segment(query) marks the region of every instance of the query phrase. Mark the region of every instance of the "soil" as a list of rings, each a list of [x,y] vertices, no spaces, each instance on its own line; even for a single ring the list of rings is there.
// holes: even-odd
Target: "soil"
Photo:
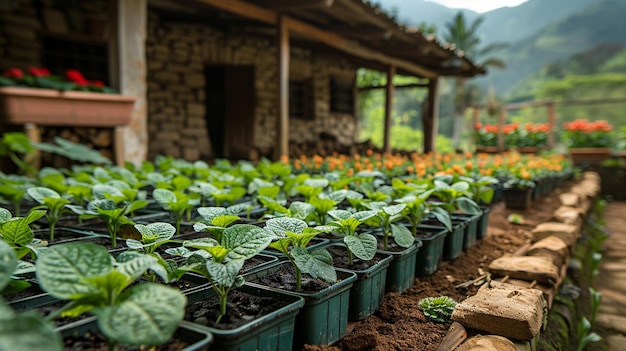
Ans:
[[[365,261],[353,256],[353,262],[351,265],[349,262],[349,258],[347,253],[347,249],[341,245],[332,245],[325,248],[329,251],[333,258],[333,267],[348,269],[352,271],[363,271],[375,265],[387,256],[380,254],[376,254],[373,259]]]
[[[64,337],[64,349],[68,351],[108,351],[108,342],[105,336],[100,333],[88,333],[82,336]],[[189,345],[189,342],[179,339],[173,338],[173,339],[155,348],[146,348],[146,346],[135,346],[133,347],[125,345],[118,345],[118,351],[141,351],[145,350],[164,351],[180,351]]]
[[[184,319],[189,321],[219,329],[231,330],[248,323],[252,320],[257,319],[263,316],[271,313],[289,304],[276,298],[256,296],[240,291],[231,291],[228,296],[227,313],[222,318],[219,324],[215,322],[219,316],[219,300],[217,296],[195,302],[186,307]]]
[[[535,201],[532,207],[526,210],[511,210],[506,208],[503,202],[494,204],[489,218],[488,233],[486,238],[477,241],[476,245],[452,261],[444,261],[437,272],[429,276],[416,278],[415,284],[402,294],[387,292],[381,305],[374,314],[362,321],[354,324],[351,332],[332,346],[304,345],[304,351],[385,351],[390,350],[435,351],[450,326],[429,321],[418,308],[419,301],[425,297],[449,296],[458,302],[475,294],[478,287],[472,286],[468,288],[454,288],[459,284],[477,278],[479,268],[484,268],[493,260],[505,254],[512,253],[525,244],[530,242],[530,230],[536,225],[551,219],[553,211],[560,206],[558,195],[562,190],[557,189],[552,193]],[[507,219],[510,213],[522,214],[524,220],[522,225],[509,223]]]
[[[250,282],[279,289],[295,292],[296,280],[295,271],[292,266],[288,264],[283,264],[280,269],[272,274],[267,275],[250,280]],[[312,278],[307,274],[302,274],[301,279],[301,293],[316,293],[332,285],[332,284],[318,278],[316,279]]]

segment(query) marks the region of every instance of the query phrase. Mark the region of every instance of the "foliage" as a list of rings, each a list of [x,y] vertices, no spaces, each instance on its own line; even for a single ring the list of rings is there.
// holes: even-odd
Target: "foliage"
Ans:
[[[592,327],[591,324],[586,317],[583,317],[578,324],[577,328],[577,332],[578,342],[576,350],[579,351],[584,351],[588,344],[591,343],[600,341],[603,339],[599,335],[594,332],[590,332]]]
[[[61,337],[52,324],[34,311],[28,311],[17,315],[6,303],[0,296],[0,350],[38,351],[43,349],[53,351],[59,351],[63,350]],[[12,276],[18,267],[18,261],[13,250],[4,242],[0,239],[0,291],[2,291],[10,284]]]
[[[74,70],[66,70],[62,76],[56,75],[52,75],[48,69],[31,67],[26,73],[18,68],[12,68],[5,70],[0,78],[0,86],[15,86],[37,88],[53,89],[62,91],[73,90],[108,93],[116,93],[116,90],[109,87],[105,87],[103,82],[98,80],[89,80],[84,77],[81,72]]]
[[[36,209],[42,209],[46,210],[46,219],[48,220],[49,230],[49,240],[54,241],[55,226],[61,217],[65,212],[71,212],[70,208],[66,206],[72,202],[62,197],[55,191],[51,189],[43,187],[34,187],[28,189],[27,192],[31,198],[32,198],[40,204]]]
[[[598,120],[591,122],[584,119],[580,119],[571,122],[567,122],[563,124],[564,131],[562,133],[562,139],[569,148],[586,147],[611,147],[613,144],[613,138],[612,127],[606,120]]]
[[[61,316],[75,317],[87,312],[97,315],[99,329],[109,338],[109,343],[114,346],[118,343],[133,345],[154,345],[162,343],[170,339],[183,317],[186,297],[177,289],[154,283],[145,283],[129,286],[138,278],[154,263],[154,258],[147,255],[134,255],[127,260],[114,260],[103,246],[86,243],[66,243],[52,246],[37,261],[37,278],[43,290],[58,299],[72,301],[48,318],[54,318]]]
[[[327,224],[337,228],[332,234],[343,236],[343,241],[346,246],[348,252],[349,264],[353,265],[353,256],[363,260],[370,260],[375,256],[378,242],[375,236],[368,233],[357,233],[356,230],[358,226],[368,219],[376,215],[377,211],[364,211],[353,213],[346,210],[332,210],[327,213],[334,219]]]
[[[419,305],[420,308],[426,317],[436,322],[442,323],[446,323],[450,320],[455,307],[457,303],[449,297],[445,296],[441,296],[437,297],[430,297],[420,300]]]
[[[37,220],[41,218],[45,215],[46,211],[36,209],[32,210],[24,217],[13,217],[10,211],[0,207],[0,236],[4,242],[8,244],[15,252],[17,259],[21,259],[30,254],[33,259],[37,257],[41,254],[42,250],[46,248],[47,243],[34,237],[34,233],[30,225]]]
[[[178,270],[198,273],[206,277],[210,282],[213,289],[220,298],[220,315],[217,320],[218,324],[222,317],[226,315],[228,294],[232,289],[242,285],[246,282],[239,273],[245,261],[259,253],[269,245],[273,237],[272,233],[256,226],[243,224],[237,224],[223,230],[219,241],[209,238],[185,241],[182,246],[203,250],[208,253],[208,258],[200,255],[193,255],[187,258],[184,264],[180,266]]]
[[[296,271],[296,291],[301,291],[302,279],[302,273],[307,274],[314,278],[320,278],[328,282],[335,282],[337,279],[337,275],[332,263],[332,257],[328,251],[324,248],[319,248],[309,252],[306,247],[312,239],[324,231],[328,231],[328,228],[310,228],[305,221],[294,218],[284,217],[268,219],[265,223],[265,229],[274,234],[276,238],[269,246],[277,250],[285,255]]]

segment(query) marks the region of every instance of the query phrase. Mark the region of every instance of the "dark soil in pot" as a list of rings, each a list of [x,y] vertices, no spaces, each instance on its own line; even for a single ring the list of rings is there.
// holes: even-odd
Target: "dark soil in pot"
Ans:
[[[250,280],[250,282],[274,288],[295,292],[296,280],[296,276],[294,268],[290,265],[286,265],[276,272],[262,277]],[[313,293],[318,292],[334,284],[333,283],[329,283],[319,278],[315,279],[306,274],[302,274],[301,287],[301,293]]]
[[[333,257],[333,266],[339,268],[343,268],[355,271],[359,271],[366,270],[371,267],[375,265],[387,256],[377,253],[372,260],[365,261],[353,256],[353,263],[350,265],[346,247],[338,245],[331,245],[326,247],[326,248],[330,253]]]
[[[233,329],[248,323],[252,320],[256,319],[273,312],[289,304],[276,298],[256,296],[245,292],[235,290],[230,292],[228,296],[227,314],[221,318],[220,324],[215,322],[219,316],[219,300],[217,296],[195,302],[187,306],[185,310],[185,320],[218,329],[228,330]]]
[[[68,337],[64,338],[64,349],[67,351],[108,351],[108,342],[105,336],[100,333],[89,333],[82,336],[74,337]],[[184,340],[174,338],[162,345],[157,346],[153,349],[145,346],[136,346],[118,345],[118,351],[143,351],[147,350],[162,351],[179,351],[190,345],[190,343]]]

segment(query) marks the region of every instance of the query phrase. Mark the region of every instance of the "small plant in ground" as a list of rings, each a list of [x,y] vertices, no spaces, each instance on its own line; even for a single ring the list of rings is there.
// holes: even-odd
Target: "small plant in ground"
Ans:
[[[10,211],[0,207],[0,238],[13,249],[18,259],[23,258],[30,253],[33,259],[40,255],[41,251],[47,247],[47,243],[39,239],[35,238],[32,230],[30,224],[41,218],[45,215],[46,211],[42,210],[32,210],[24,217],[12,217]]]
[[[37,261],[37,278],[43,290],[58,299],[71,301],[66,305],[46,318],[50,320],[59,317],[77,317],[88,311],[96,316],[99,328],[109,339],[109,350],[117,350],[117,344],[140,345],[155,345],[163,343],[170,339],[183,317],[186,297],[177,289],[154,283],[144,283],[129,287],[133,282],[145,273],[156,261],[153,257],[146,255],[139,255],[122,262],[114,260],[104,247],[87,243],[68,243],[56,245],[47,250]]]
[[[426,317],[436,322],[445,323],[449,321],[456,306],[457,302],[449,297],[445,296],[440,296],[438,297],[430,297],[420,300],[419,305],[420,308]]]
[[[68,199],[63,198],[54,190],[43,187],[35,187],[27,190],[28,194],[37,202],[41,205],[34,208],[37,209],[43,209],[47,210],[46,215],[46,219],[48,220],[49,230],[49,240],[54,241],[55,228],[57,223],[63,214],[67,212],[72,212],[70,208],[66,206],[71,203]]]
[[[595,326],[595,324],[597,315],[600,305],[602,298],[602,294],[591,287],[589,287],[589,289],[591,300],[591,324],[592,330]]]
[[[343,236],[343,241],[346,246],[350,265],[353,265],[353,256],[366,261],[371,259],[375,256],[378,242],[375,236],[364,232],[360,234],[356,232],[357,227],[366,220],[376,215],[378,211],[363,211],[354,213],[344,210],[333,210],[328,212],[328,215],[334,219],[327,225],[335,227],[334,234]]]
[[[582,351],[586,348],[589,343],[601,341],[603,339],[599,335],[592,331],[592,324],[588,321],[586,317],[583,317],[580,321],[577,327],[577,332],[578,342],[576,350],[578,351]]]
[[[520,225],[524,223],[524,220],[522,215],[512,213],[514,214],[509,214],[509,216],[507,218],[508,221],[513,224],[517,224]]]
[[[226,208],[224,207],[201,207],[196,210],[201,217],[202,218],[194,224],[194,230],[197,232],[205,231],[211,234],[213,238],[219,241],[221,240],[221,235],[226,228],[236,221],[240,220],[239,214],[247,208],[247,204],[238,204]]]
[[[285,201],[280,202],[271,198],[263,196],[259,196],[258,199],[267,209],[265,216],[270,218],[275,217],[289,217],[304,220],[315,211],[315,207],[308,203],[299,201],[295,201],[290,203],[289,208],[283,206]]]
[[[301,291],[302,273],[307,274],[314,278],[320,278],[328,282],[335,282],[337,279],[337,275],[333,265],[332,255],[324,248],[318,248],[309,253],[307,246],[311,239],[323,232],[322,230],[308,227],[307,222],[294,218],[282,217],[267,220],[265,227],[268,231],[274,234],[277,239],[268,246],[277,250],[285,255],[294,268],[296,273],[296,291]]]
[[[177,270],[194,272],[202,275],[208,279],[213,289],[220,298],[220,315],[217,320],[218,324],[227,311],[228,294],[231,290],[244,284],[245,280],[239,274],[245,260],[253,257],[267,247],[273,239],[273,234],[259,227],[245,224],[237,224],[223,230],[219,241],[211,238],[198,239],[184,242],[184,246],[202,250],[208,253],[208,258],[200,255],[191,255]]]
[[[55,330],[53,325],[34,311],[29,311],[17,314],[6,303],[0,296],[0,350],[40,351],[39,350],[59,351],[63,350],[61,335]],[[0,240],[0,291],[5,291],[7,287],[11,284],[12,275],[15,274],[19,264],[14,252],[11,247],[4,242]]]

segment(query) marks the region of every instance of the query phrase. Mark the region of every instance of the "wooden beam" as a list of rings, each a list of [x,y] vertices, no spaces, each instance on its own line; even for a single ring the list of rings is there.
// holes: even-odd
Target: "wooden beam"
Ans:
[[[278,24],[277,44],[278,60],[278,70],[279,74],[278,85],[278,114],[277,129],[278,135],[276,139],[277,144],[276,151],[276,158],[278,159],[283,156],[289,156],[288,143],[289,145],[289,76],[290,54],[289,32],[287,24],[284,17],[280,17]]]
[[[392,121],[393,106],[394,86],[392,83],[395,75],[396,69],[394,65],[388,67],[387,77],[386,94],[385,104],[384,127],[384,136],[383,151],[386,153],[391,153],[391,148],[390,141]]]
[[[296,0],[298,1],[290,0],[263,0],[263,5],[274,10],[278,11],[295,10],[299,10],[315,8],[322,8],[326,7],[329,8],[333,6],[334,0]]]
[[[285,18],[291,31],[305,35],[315,39],[327,45],[352,55],[359,57],[384,63],[392,66],[396,66],[412,73],[419,77],[428,78],[436,78],[437,74],[420,66],[407,61],[391,57],[376,51],[371,50],[362,46],[355,42],[349,41],[338,35],[329,31],[323,30],[312,25],[289,18]]]
[[[398,90],[399,89],[421,88],[425,88],[429,87],[429,83],[409,83],[411,84],[395,85],[394,84],[394,88]],[[386,89],[387,85],[380,85],[382,86],[377,86],[359,87],[358,90],[360,92],[364,92],[373,90]]]
[[[429,83],[429,90],[427,104],[425,113],[422,114],[423,137],[423,153],[436,152],[436,139],[438,132],[439,106],[438,79],[431,79]]]
[[[278,18],[278,14],[274,11],[255,5],[245,1],[237,0],[195,0],[199,2],[221,10],[263,22],[271,24],[277,24]]]
[[[472,107],[472,131],[475,131],[476,126],[479,122],[480,111],[480,107],[476,105],[475,105],[473,106]],[[474,138],[472,138],[475,145],[477,142],[477,138],[476,133],[472,133],[473,137]]]
[[[505,120],[507,113],[507,109],[503,108],[504,109],[501,109],[498,115],[498,137],[497,135],[498,143],[498,151],[502,153],[505,149],[505,145],[504,128]]]

